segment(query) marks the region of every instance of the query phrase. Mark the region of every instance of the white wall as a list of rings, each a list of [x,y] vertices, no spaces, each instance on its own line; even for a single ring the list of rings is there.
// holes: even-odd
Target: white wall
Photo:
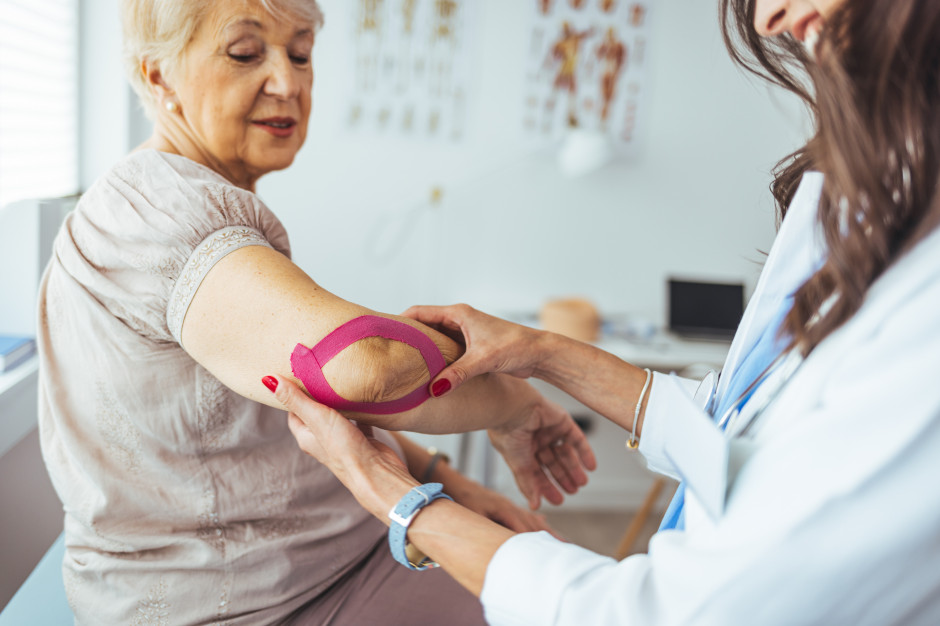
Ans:
[[[0,306],[0,334],[31,336],[35,334],[35,299],[39,282],[38,252],[39,228],[38,212],[35,201],[19,201],[0,208],[0,284],[3,288],[4,300]]]
[[[71,198],[29,199],[17,201],[0,208],[0,284],[4,298],[0,303],[0,334],[36,336],[36,299],[41,278],[51,253],[53,241],[63,218],[74,206],[76,199]]]
[[[80,58],[81,70],[80,90],[80,166],[79,173],[82,191],[86,189],[104,172],[129,149],[128,134],[128,122],[130,111],[127,83],[124,79],[121,49],[121,36],[118,0],[96,0],[80,2]]]
[[[352,45],[349,0],[320,0],[328,19],[315,48],[315,107],[307,144],[290,169],[263,178],[258,190],[291,232],[295,260],[327,289],[376,309],[393,312],[417,302],[468,301],[490,310],[534,310],[548,297],[577,293],[592,298],[607,312],[632,312],[661,323],[664,316],[664,279],[670,275],[739,280],[752,287],[774,233],[772,201],[767,190],[771,165],[799,144],[806,125],[802,108],[787,95],[771,91],[731,66],[718,31],[716,1],[660,0],[653,4],[651,39],[647,51],[648,90],[641,153],[577,180],[561,177],[552,152],[530,152],[521,131],[522,77],[527,41],[528,0],[482,0],[476,36],[476,57],[466,139],[456,144],[352,136],[344,130],[344,87]],[[86,186],[140,139],[147,126],[123,79],[116,0],[83,3],[83,182]],[[405,230],[399,252],[381,260],[366,252],[371,241],[394,241]],[[420,210],[434,185],[444,189],[444,201],[437,214]]]
[[[671,274],[706,278],[741,279],[753,287],[763,250],[768,250],[774,231],[772,204],[767,188],[771,165],[798,144],[804,122],[800,106],[780,93],[769,99],[767,89],[742,75],[729,61],[718,32],[716,2],[661,0],[655,3],[648,57],[649,86],[644,146],[639,155],[577,180],[560,176],[553,153],[528,153],[521,131],[522,71],[526,51],[528,6],[524,1],[482,0],[469,131],[462,144],[440,145],[426,142],[352,137],[343,129],[343,85],[350,49],[348,0],[321,0],[328,22],[315,48],[316,83],[314,112],[308,143],[291,168],[261,180],[258,191],[283,219],[292,237],[295,260],[327,288],[377,309],[395,312],[415,302],[464,300],[492,310],[535,309],[547,297],[578,293],[592,298],[606,311],[631,311],[660,322],[664,314],[664,278]],[[436,184],[444,188],[444,203],[438,216],[424,215],[395,258],[377,263],[364,253],[371,227],[383,216],[398,215],[422,203]],[[443,245],[434,246],[434,232],[442,234]]]

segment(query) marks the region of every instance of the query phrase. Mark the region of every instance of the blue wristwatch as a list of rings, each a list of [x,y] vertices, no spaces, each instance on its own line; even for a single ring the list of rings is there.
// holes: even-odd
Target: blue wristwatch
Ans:
[[[439,565],[407,543],[407,529],[420,510],[435,500],[443,498],[453,500],[449,496],[443,493],[443,485],[439,483],[427,483],[415,487],[406,494],[388,514],[391,523],[388,536],[390,551],[395,560],[410,569],[419,571],[437,567]]]

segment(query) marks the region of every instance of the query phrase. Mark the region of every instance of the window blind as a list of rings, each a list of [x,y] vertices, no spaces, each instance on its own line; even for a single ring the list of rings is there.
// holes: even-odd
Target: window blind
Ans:
[[[78,0],[0,0],[0,206],[25,198],[69,195],[78,192],[78,90],[79,68],[78,25]]]

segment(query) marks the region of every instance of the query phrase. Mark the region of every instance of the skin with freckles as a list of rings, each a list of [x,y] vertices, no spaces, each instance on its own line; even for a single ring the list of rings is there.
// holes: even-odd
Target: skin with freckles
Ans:
[[[289,166],[305,140],[312,99],[311,92],[313,78],[312,55],[314,25],[277,19],[256,2],[216,2],[200,24],[179,66],[170,75],[145,61],[142,69],[161,106],[156,119],[154,136],[141,147],[179,154],[208,167],[241,187],[253,191],[259,176]],[[165,103],[175,104],[175,111],[166,110]]]

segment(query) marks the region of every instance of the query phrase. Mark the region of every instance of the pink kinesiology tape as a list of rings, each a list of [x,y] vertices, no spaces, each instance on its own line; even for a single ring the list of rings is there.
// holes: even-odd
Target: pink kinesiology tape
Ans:
[[[311,349],[298,343],[291,356],[292,372],[304,385],[311,396],[319,402],[338,410],[375,414],[390,414],[402,412],[418,406],[431,397],[426,384],[403,397],[390,401],[374,403],[349,401],[335,392],[324,377],[322,367],[341,351],[358,340],[376,336],[401,342],[416,348],[424,359],[431,379],[444,369],[446,363],[438,347],[428,336],[411,326],[395,320],[369,315],[353,319],[334,330]]]

